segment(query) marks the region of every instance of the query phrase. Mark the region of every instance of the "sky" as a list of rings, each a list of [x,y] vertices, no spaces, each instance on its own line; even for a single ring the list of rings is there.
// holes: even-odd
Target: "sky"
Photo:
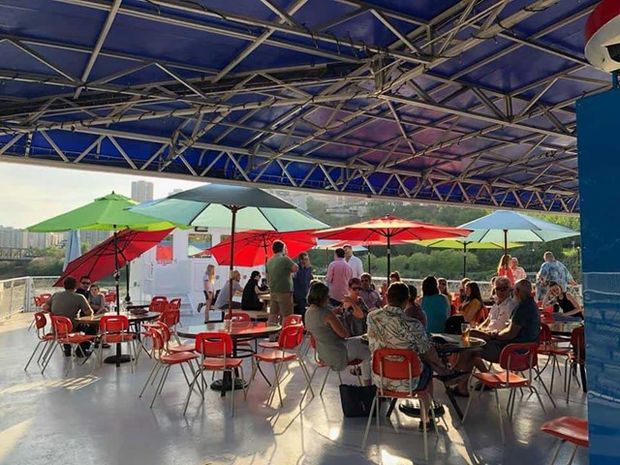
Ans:
[[[0,225],[23,228],[81,206],[113,191],[131,197],[131,181],[144,180],[154,183],[154,198],[166,197],[174,189],[189,189],[201,184],[197,182],[129,175],[113,174],[71,169],[42,167],[9,163],[0,163]]]

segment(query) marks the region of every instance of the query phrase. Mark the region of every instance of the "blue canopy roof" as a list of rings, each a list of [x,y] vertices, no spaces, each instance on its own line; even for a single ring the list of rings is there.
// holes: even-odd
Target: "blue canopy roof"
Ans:
[[[369,196],[578,213],[575,117],[575,99],[609,88],[609,76],[590,67],[583,57],[583,24],[598,1],[514,0],[235,0],[4,0],[0,6],[0,160],[120,171]]]

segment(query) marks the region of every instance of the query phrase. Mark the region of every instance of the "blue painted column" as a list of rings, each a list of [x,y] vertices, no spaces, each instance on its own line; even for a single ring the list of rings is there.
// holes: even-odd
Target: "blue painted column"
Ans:
[[[583,266],[584,299],[586,314],[586,346],[588,393],[588,413],[590,440],[590,465],[620,465],[620,89],[613,90],[580,100],[577,105],[578,156]]]

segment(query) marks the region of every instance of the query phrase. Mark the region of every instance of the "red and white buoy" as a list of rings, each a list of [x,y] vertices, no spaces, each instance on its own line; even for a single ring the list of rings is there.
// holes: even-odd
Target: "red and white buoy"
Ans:
[[[620,0],[603,0],[594,10],[587,20],[585,35],[585,55],[589,62],[595,67],[608,72],[611,72],[620,70]]]

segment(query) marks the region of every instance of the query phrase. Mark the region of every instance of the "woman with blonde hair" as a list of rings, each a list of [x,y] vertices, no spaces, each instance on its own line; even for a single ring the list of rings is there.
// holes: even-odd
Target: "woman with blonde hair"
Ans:
[[[514,287],[515,280],[513,272],[510,266],[511,258],[510,254],[504,254],[501,258],[498,265],[497,272],[497,276],[502,276],[508,278]]]
[[[215,265],[209,264],[206,269],[203,278],[203,290],[205,297],[205,303],[200,303],[198,309],[199,313],[203,306],[205,310],[205,322],[208,322],[209,318],[209,312],[213,305],[215,297]]]

